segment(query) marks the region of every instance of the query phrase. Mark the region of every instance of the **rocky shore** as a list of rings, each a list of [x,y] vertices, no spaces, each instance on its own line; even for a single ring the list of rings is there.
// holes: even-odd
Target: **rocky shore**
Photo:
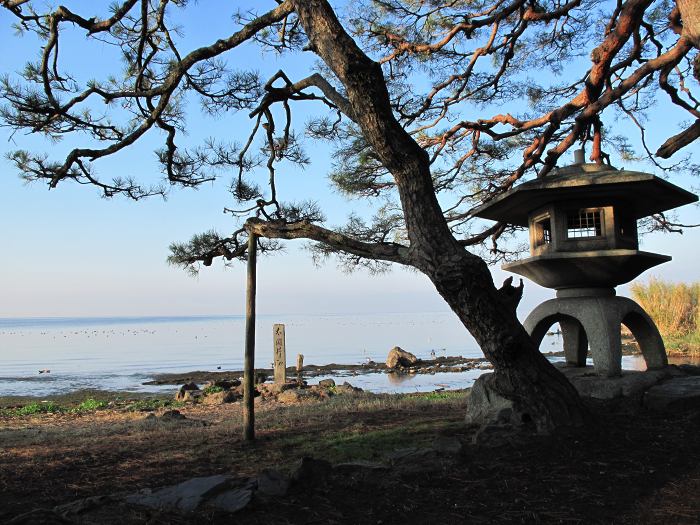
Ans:
[[[484,358],[467,358],[459,357],[439,357],[427,360],[417,360],[414,364],[397,368],[389,368],[386,363],[379,363],[372,361],[362,364],[338,364],[334,363],[323,365],[306,364],[299,375],[295,367],[287,367],[287,377],[296,377],[300,375],[302,379],[333,375],[355,375],[377,373],[432,374],[439,372],[463,372],[476,369],[492,369],[490,363]],[[152,380],[142,384],[146,385],[180,385],[193,382],[198,384],[216,381],[237,380],[244,375],[242,369],[232,371],[195,371],[183,373],[156,374]],[[273,370],[269,368],[258,368],[255,373],[269,377],[273,376]]]

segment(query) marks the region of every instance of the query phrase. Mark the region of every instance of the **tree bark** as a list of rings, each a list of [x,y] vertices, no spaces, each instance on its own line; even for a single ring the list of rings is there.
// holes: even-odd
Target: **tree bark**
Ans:
[[[677,9],[681,19],[682,27],[682,36],[689,40],[698,51],[694,60],[694,76],[699,83],[700,81],[700,1],[696,0],[676,0]]]
[[[675,0],[680,14],[683,28],[682,35],[691,41],[696,48],[700,48],[700,3],[696,0]]]
[[[559,426],[581,424],[586,418],[586,412],[574,388],[539,352],[517,319],[512,303],[500,294],[494,285],[486,263],[480,258],[466,251],[452,235],[437,200],[431,177],[428,155],[401,126],[394,117],[381,67],[365,55],[343,28],[326,0],[294,0],[294,6],[313,49],[346,87],[347,97],[364,135],[396,182],[405,218],[410,246],[408,256],[410,263],[429,277],[438,291],[477,341],[485,355],[495,367],[495,374],[489,381],[489,388],[511,401],[524,422],[532,422],[539,432],[545,432]]]

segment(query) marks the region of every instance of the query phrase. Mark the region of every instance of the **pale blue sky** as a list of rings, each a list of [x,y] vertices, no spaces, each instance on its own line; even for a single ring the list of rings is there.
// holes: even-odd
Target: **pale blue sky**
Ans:
[[[135,202],[121,198],[102,200],[95,189],[67,183],[50,192],[42,184],[24,185],[9,162],[0,159],[0,245],[4,254],[0,276],[0,316],[73,316],[238,314],[244,311],[244,267],[225,269],[218,262],[195,279],[165,263],[170,242],[187,240],[193,234],[214,228],[227,233],[232,227],[231,220],[222,214],[223,206],[230,206],[225,180],[196,190],[173,190],[165,202],[158,198]],[[316,270],[308,254],[299,249],[304,243],[290,243],[287,252],[259,261],[259,312],[264,313],[291,313],[422,312],[448,309],[425,276],[400,269],[377,278],[360,271],[349,276],[337,271],[332,261]],[[351,210],[364,206],[361,202],[347,202],[326,185],[324,177],[331,163],[326,149],[309,143],[314,162],[305,172],[283,175],[279,183],[280,193],[290,200],[311,196],[325,205],[330,224],[340,223]],[[651,271],[654,275],[674,280],[699,280],[700,230],[680,236],[651,235],[643,240],[643,249],[672,255],[675,260]],[[153,181],[160,175],[153,161],[152,140],[98,166],[103,177],[134,174]],[[68,68],[79,76],[98,76],[105,71],[111,51],[104,46],[86,47],[80,36],[62,45]],[[189,109],[189,138],[193,141],[212,135],[242,140],[248,130],[246,118],[205,120],[194,106]],[[0,56],[0,72],[19,70],[27,59],[35,59],[33,38],[17,39],[9,28],[10,17],[0,10],[0,48],[13,50]],[[226,33],[227,17],[207,17],[206,12],[217,6],[203,0],[190,11],[196,15],[189,21],[207,29],[188,32],[188,47],[204,43]],[[238,59],[268,75],[282,67],[298,78],[309,63],[287,61],[247,48]],[[2,128],[0,132],[0,154],[17,148],[36,149],[59,155],[74,145],[69,141],[52,146],[17,132],[10,141],[10,130]],[[525,313],[541,300],[554,294],[528,282],[521,311]],[[669,134],[669,125],[663,122],[669,111],[665,108],[656,113],[657,123],[650,131],[652,138]],[[679,215],[686,222],[700,222],[698,209],[690,206]],[[507,275],[494,268],[495,279],[500,282]],[[305,119],[305,109],[297,108],[296,119]],[[697,181],[673,180],[687,187]],[[690,149],[699,161],[700,147]]]

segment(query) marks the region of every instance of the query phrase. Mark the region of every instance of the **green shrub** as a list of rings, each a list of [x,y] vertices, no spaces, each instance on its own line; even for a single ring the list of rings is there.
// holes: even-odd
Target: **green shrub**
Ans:
[[[223,392],[224,388],[220,386],[215,385],[211,385],[206,387],[203,391],[205,395],[210,395],[216,393]]]
[[[105,408],[107,406],[107,402],[102,400],[96,400],[92,398],[89,398],[84,401],[71,410],[74,412],[90,412]]]
[[[419,396],[423,399],[430,400],[437,400],[452,399],[460,396],[464,396],[463,392],[440,391],[434,391],[432,392],[427,392]]]
[[[35,402],[24,406],[14,410],[15,415],[24,416],[45,413],[54,413],[61,412],[63,409],[57,404],[53,402],[49,401],[50,402]]]
[[[124,408],[128,411],[134,412],[141,411],[150,411],[162,408],[175,408],[183,406],[184,404],[180,402],[170,400],[158,399],[142,399],[130,403]]]

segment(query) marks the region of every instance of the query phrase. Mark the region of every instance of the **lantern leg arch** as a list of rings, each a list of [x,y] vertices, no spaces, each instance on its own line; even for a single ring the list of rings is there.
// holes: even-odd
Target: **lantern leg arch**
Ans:
[[[586,358],[589,348],[596,374],[609,377],[620,376],[622,365],[621,335],[620,330],[622,324],[628,327],[637,340],[648,369],[658,369],[668,365],[663,341],[656,326],[646,312],[636,303],[628,298],[616,296],[614,289],[567,289],[558,291],[557,298],[546,301],[535,308],[523,323],[525,328],[538,346],[551,325],[558,321],[562,331],[566,361],[568,366],[584,367],[586,363]]]

